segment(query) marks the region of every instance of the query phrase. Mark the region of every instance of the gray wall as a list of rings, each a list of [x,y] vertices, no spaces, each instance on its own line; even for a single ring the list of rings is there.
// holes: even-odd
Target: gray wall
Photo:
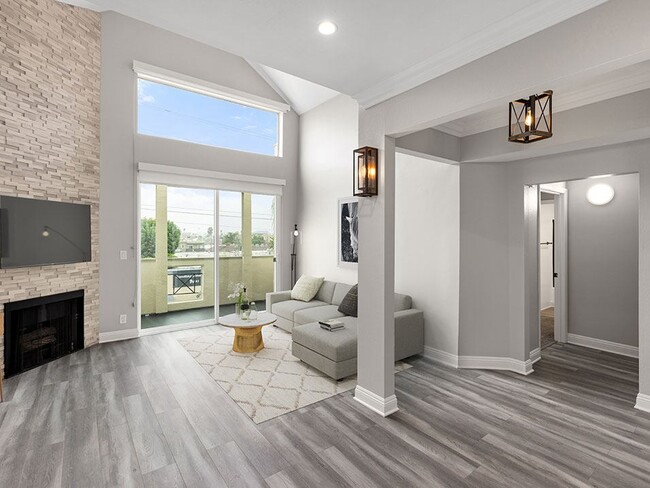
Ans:
[[[324,277],[329,280],[337,281],[353,284],[357,282],[357,266],[339,267],[338,262],[338,198],[352,196],[352,151],[358,147],[358,114],[359,108],[357,102],[345,95],[340,95],[303,114],[300,118],[300,151],[299,182],[300,200],[298,221],[301,234],[298,244],[298,275],[305,274]]]
[[[136,303],[137,296],[136,283],[136,167],[139,162],[162,164],[234,173],[287,179],[282,205],[282,234],[287,237],[278,252],[282,260],[283,288],[289,284],[288,242],[295,220],[298,149],[298,116],[292,112],[284,115],[284,157],[277,158],[136,135],[135,119],[136,107],[136,77],[131,64],[136,60],[256,95],[276,100],[283,101],[242,58],[111,12],[102,13],[101,134],[100,242],[101,251],[100,276],[101,307],[100,311],[101,333],[137,328]],[[120,261],[118,252],[123,249],[130,250],[128,260]],[[127,325],[119,325],[119,314],[127,314]]]
[[[537,259],[531,259],[537,252],[536,235],[528,236],[527,221],[535,215],[528,215],[525,207],[527,185],[582,179],[593,175],[640,172],[640,242],[650,228],[650,179],[648,161],[650,140],[636,142],[522,161],[505,163],[461,163],[460,186],[460,225],[461,233],[460,250],[460,355],[509,357],[520,360],[527,360],[531,350],[537,347],[538,327],[535,305],[530,302],[536,288],[536,279],[526,279],[530,276],[536,276]],[[639,311],[649,300],[640,300]],[[645,256],[649,251],[642,247],[640,255]]]
[[[396,139],[396,146],[402,150],[434,156],[439,160],[449,162],[456,162],[460,161],[461,153],[461,139],[452,135],[430,128],[424,130],[403,136]]]
[[[414,307],[423,311],[425,324],[425,347],[458,355],[459,288],[459,166],[398,153],[396,157],[395,194],[395,291],[412,296]]]
[[[638,292],[639,208],[638,197],[639,179],[637,174],[606,178],[582,180],[568,183],[568,274],[569,285],[568,294],[569,333],[634,346],[638,346]],[[590,204],[586,198],[587,189],[597,183],[607,183],[615,189],[615,197],[608,205],[598,206]]]
[[[509,356],[508,333],[508,306],[509,302],[508,283],[508,215],[507,164],[483,164],[464,164],[460,166],[460,242],[459,355],[470,355],[504,357]]]

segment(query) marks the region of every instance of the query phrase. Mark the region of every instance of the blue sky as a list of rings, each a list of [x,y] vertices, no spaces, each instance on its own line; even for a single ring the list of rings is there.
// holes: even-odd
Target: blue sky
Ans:
[[[214,191],[190,188],[168,187],[168,219],[175,222],[185,233],[206,234],[208,227],[214,227]],[[220,230],[224,232],[241,232],[241,192],[219,191],[219,222]],[[253,218],[252,225],[252,232],[273,233],[274,227],[274,211],[273,202],[276,197],[265,195],[252,195],[251,202]],[[155,184],[141,184],[141,218],[155,218]]]
[[[268,155],[276,155],[276,147],[278,135],[278,113],[254,108],[161,84],[138,79],[138,133],[143,134]]]

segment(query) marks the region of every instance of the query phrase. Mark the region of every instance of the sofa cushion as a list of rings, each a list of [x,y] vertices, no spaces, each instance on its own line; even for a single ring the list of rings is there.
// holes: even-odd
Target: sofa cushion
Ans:
[[[343,299],[347,294],[352,287],[352,285],[341,283],[336,283],[333,295],[332,302],[330,302],[334,305],[340,305]]]
[[[354,285],[346,295],[341,302],[337,310],[342,314],[354,317],[358,317],[358,285]]]
[[[327,305],[323,306],[320,306],[297,311],[294,314],[295,326],[306,324],[312,322],[316,322],[345,316],[338,311],[336,305]]]
[[[304,302],[297,300],[288,300],[275,303],[271,306],[271,311],[272,313],[292,322],[294,321],[294,313],[297,311],[309,308],[324,306],[329,304],[320,301],[314,300],[310,302]]]
[[[335,287],[336,286],[336,282],[329,281],[325,280],[322,284],[315,298],[320,301],[327,302],[325,303],[331,304]]]
[[[298,279],[291,292],[291,298],[294,300],[299,300],[304,302],[308,302],[314,299],[320,288],[324,280],[322,277],[314,277],[303,275]]]
[[[345,325],[343,329],[335,331],[328,331],[321,328],[318,322],[314,322],[294,327],[292,335],[293,342],[297,343],[328,358],[333,361],[338,362],[351,359],[357,357],[357,319],[352,317],[342,317],[341,320]]]
[[[410,296],[401,294],[395,293],[394,304],[394,311],[396,312],[411,309],[412,307],[412,299]]]

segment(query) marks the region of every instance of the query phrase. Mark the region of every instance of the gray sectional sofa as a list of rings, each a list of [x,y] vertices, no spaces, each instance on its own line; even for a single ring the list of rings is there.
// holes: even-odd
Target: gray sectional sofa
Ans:
[[[352,285],[328,281],[324,281],[315,298],[310,303],[291,299],[291,291],[268,293],[266,297],[267,310],[279,317],[275,325],[292,333],[292,352],[294,356],[337,380],[355,374],[357,369],[357,318],[344,315],[338,311],[338,307]],[[412,304],[411,296],[395,293],[395,360],[400,360],[423,352],[424,332],[424,321],[422,311],[411,308]],[[338,318],[346,325],[343,330],[332,332],[321,329],[318,321]]]

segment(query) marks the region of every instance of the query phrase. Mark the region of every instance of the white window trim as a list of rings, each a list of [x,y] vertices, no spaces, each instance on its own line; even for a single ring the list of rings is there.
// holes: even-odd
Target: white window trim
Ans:
[[[164,84],[179,88],[241,104],[251,107],[274,112],[280,115],[290,111],[290,107],[288,104],[265,98],[203,80],[169,70],[133,60],[133,69],[139,78],[150,81]],[[278,136],[280,140],[282,136],[280,132]]]
[[[148,163],[138,163],[138,179],[140,183],[165,184],[171,186],[191,187],[230,191],[240,191],[261,194],[281,196],[287,180],[266,177],[243,175],[205,170]]]

